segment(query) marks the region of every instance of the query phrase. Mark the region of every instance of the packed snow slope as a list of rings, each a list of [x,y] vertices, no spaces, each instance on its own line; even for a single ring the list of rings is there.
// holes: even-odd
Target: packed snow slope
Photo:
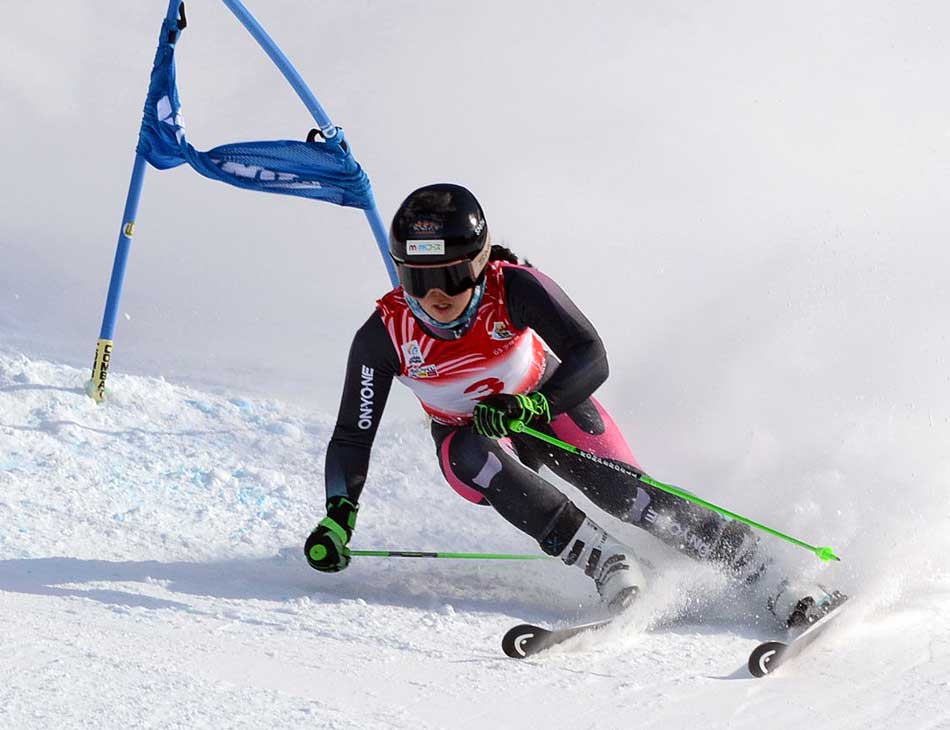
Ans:
[[[813,650],[764,681],[749,678],[743,662],[756,642],[774,633],[755,606],[741,606],[717,575],[651,545],[633,526],[614,526],[656,565],[654,581],[643,601],[618,626],[522,662],[503,657],[498,640],[508,627],[523,620],[555,624],[594,614],[597,605],[587,578],[555,562],[504,563],[359,558],[341,575],[317,575],[302,560],[301,541],[321,514],[323,452],[333,424],[329,418],[278,401],[210,394],[155,378],[113,375],[109,401],[99,407],[82,393],[85,371],[0,349],[0,612],[4,649],[0,657],[0,726],[19,730],[89,728],[324,728],[349,729],[612,728],[950,728],[950,577],[947,572],[947,492],[927,468],[900,478],[878,465],[878,480],[850,464],[846,449],[819,468],[834,491],[812,489],[817,474],[800,459],[802,489],[761,504],[759,518],[833,545],[845,562],[822,568],[810,557],[778,549],[783,566],[808,572],[855,595],[852,606]],[[388,423],[380,437],[353,546],[364,548],[533,551],[534,546],[491,513],[454,496],[438,472],[424,423],[419,419]],[[707,488],[706,496],[743,508],[741,491]]]

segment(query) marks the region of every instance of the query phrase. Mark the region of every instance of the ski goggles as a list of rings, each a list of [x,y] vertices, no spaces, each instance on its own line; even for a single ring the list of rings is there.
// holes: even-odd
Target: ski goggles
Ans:
[[[405,293],[412,297],[423,299],[431,289],[438,289],[450,296],[456,296],[474,287],[480,279],[490,256],[490,243],[485,246],[473,260],[466,259],[446,264],[420,265],[395,262],[398,277]]]

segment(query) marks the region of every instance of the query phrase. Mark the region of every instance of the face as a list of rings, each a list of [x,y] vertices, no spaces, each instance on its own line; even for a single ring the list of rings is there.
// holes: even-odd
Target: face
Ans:
[[[451,296],[439,289],[430,289],[423,298],[417,300],[427,314],[440,323],[450,323],[462,315],[471,300],[473,290],[469,289],[455,296]]]

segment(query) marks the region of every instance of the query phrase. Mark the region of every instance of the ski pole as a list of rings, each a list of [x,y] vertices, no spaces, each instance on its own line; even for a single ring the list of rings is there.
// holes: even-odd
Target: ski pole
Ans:
[[[429,552],[394,550],[350,550],[350,555],[354,556],[375,557],[427,558],[454,559],[493,560],[542,560],[551,559],[552,556],[532,554],[528,555],[522,554],[470,553],[446,552]]]
[[[823,561],[840,560],[831,547],[819,547],[815,546],[709,502],[685,490],[658,481],[628,465],[612,460],[605,459],[554,437],[528,427],[521,420],[513,420],[508,423],[509,430],[515,433],[524,433],[559,448],[629,476],[645,484],[699,505],[735,520],[741,522],[810,551]]]

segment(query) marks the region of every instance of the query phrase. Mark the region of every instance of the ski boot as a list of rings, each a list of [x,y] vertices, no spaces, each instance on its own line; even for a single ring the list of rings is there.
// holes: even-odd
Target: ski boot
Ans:
[[[603,602],[611,612],[618,612],[628,607],[645,585],[645,579],[630,547],[622,544],[587,517],[568,543],[566,548],[558,555],[566,565],[578,565],[592,579]]]

